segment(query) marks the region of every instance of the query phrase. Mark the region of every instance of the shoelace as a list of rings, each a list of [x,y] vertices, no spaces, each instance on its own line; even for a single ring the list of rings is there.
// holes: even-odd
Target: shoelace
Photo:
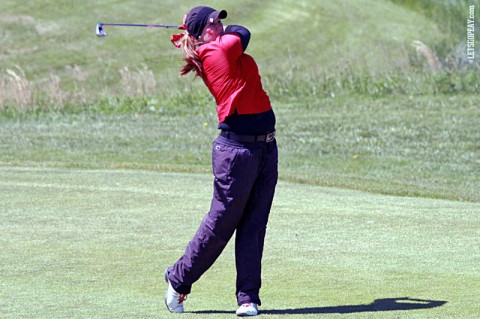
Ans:
[[[186,300],[188,295],[180,294],[178,298],[178,302],[179,304],[183,303],[184,300]]]

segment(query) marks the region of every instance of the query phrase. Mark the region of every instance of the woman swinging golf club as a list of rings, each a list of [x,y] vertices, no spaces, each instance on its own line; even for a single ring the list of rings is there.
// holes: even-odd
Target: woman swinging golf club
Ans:
[[[250,32],[242,26],[232,25],[224,28],[221,21],[228,16],[225,10],[218,11],[207,6],[199,6],[190,10],[184,18],[185,32],[179,35],[174,35],[172,41],[178,47],[183,49],[185,64],[179,74],[185,75],[192,71],[202,79],[216,100],[220,134],[213,143],[212,154],[212,162],[214,177],[214,191],[210,210],[201,223],[196,233],[187,246],[184,254],[173,266],[166,268],[165,277],[168,287],[165,297],[166,305],[171,312],[184,312],[183,302],[191,291],[192,285],[213,265],[236,230],[235,249],[237,278],[236,283],[236,296],[239,307],[236,313],[239,316],[254,316],[258,314],[258,307],[261,303],[259,295],[261,284],[261,263],[267,222],[273,199],[278,176],[278,156],[275,135],[275,116],[270,104],[269,98],[263,89],[257,65],[253,58],[245,53],[250,39]]]

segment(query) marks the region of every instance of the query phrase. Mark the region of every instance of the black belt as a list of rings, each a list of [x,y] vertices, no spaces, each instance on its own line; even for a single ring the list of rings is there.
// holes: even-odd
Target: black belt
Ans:
[[[264,142],[268,143],[273,141],[275,138],[275,131],[267,134],[265,135],[242,135],[227,131],[222,130],[220,134],[222,136],[232,140],[244,143]]]

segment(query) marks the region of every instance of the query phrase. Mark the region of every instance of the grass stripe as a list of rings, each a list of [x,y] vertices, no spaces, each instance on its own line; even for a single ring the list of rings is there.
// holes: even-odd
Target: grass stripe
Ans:
[[[211,193],[211,176],[203,174],[183,174],[136,170],[114,170],[55,169],[32,167],[1,167],[0,172],[0,244],[3,248],[0,252],[0,312],[3,318],[162,318],[170,315],[164,308],[162,297],[165,288],[161,274],[164,268],[178,258],[208,209]],[[473,318],[476,313],[476,285],[479,281],[478,265],[480,230],[480,204],[429,199],[388,196],[340,189],[290,183],[282,181],[279,185],[269,225],[264,259],[263,318],[335,317],[348,314],[348,318]],[[189,313],[185,318],[230,318],[235,310],[233,245],[229,245],[218,261],[194,287],[194,292],[187,301]]]

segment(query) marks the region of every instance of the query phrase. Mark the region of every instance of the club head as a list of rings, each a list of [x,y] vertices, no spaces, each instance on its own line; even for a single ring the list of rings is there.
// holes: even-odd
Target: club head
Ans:
[[[100,23],[99,22],[96,26],[96,35],[99,37],[105,37],[107,35],[103,28],[103,25]]]

